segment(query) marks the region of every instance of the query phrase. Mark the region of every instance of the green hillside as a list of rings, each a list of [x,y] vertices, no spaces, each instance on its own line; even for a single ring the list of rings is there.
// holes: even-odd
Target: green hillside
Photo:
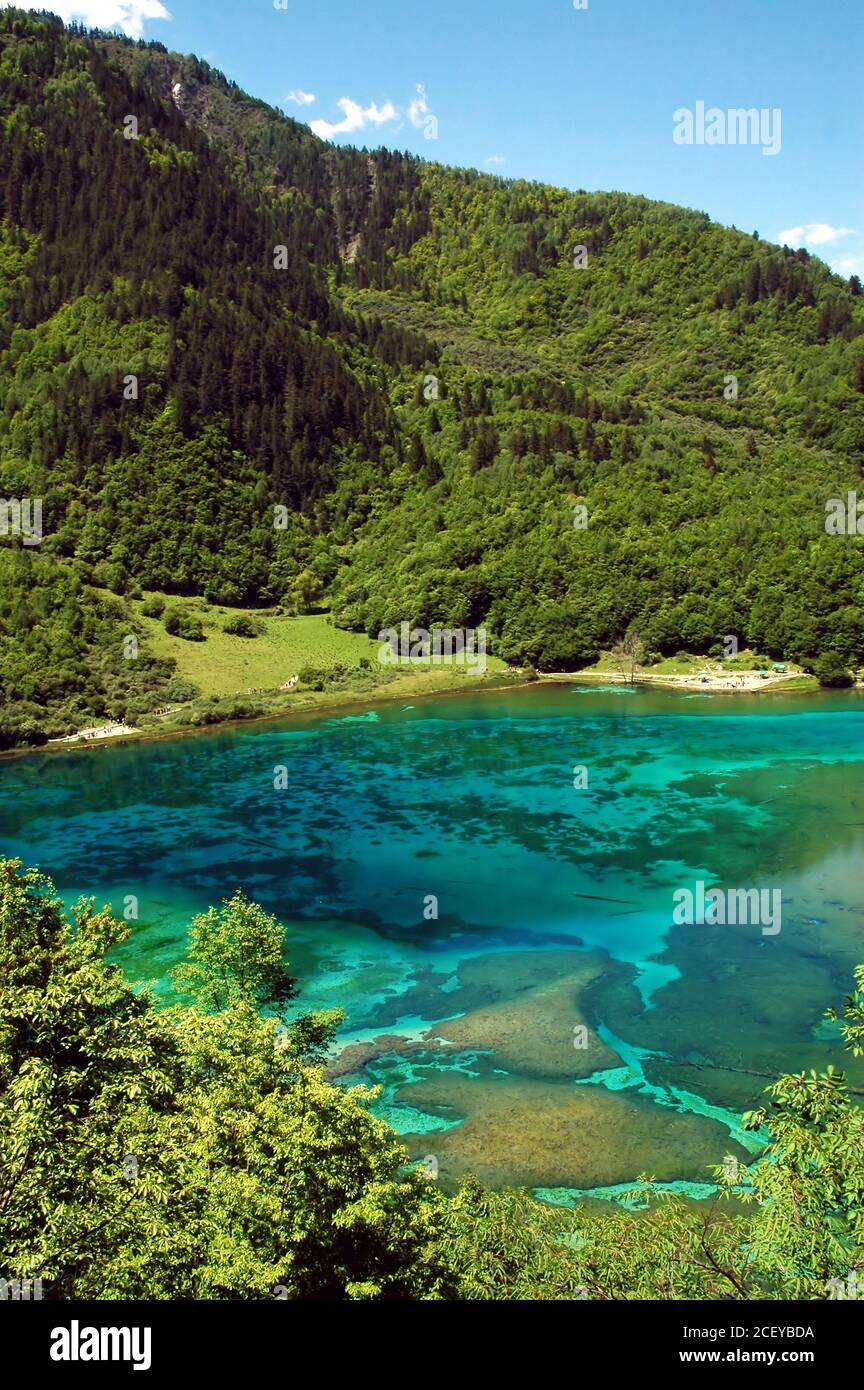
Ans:
[[[172,663],[150,648],[134,600],[146,589],[247,609],[281,607],[286,617],[326,601],[340,627],[372,636],[392,625],[486,627],[496,655],[547,670],[579,669],[633,628],[656,657],[716,651],[727,634],[771,657],[847,670],[864,662],[861,537],[825,535],[825,503],[859,486],[864,445],[864,295],[811,257],[711,223],[703,214],[618,193],[570,192],[443,167],[393,152],[334,149],[195,59],[10,9],[0,11],[0,499],[42,498],[42,543],[0,534],[0,745],[40,740],[169,689]],[[136,664],[123,657],[130,632],[144,642]]]

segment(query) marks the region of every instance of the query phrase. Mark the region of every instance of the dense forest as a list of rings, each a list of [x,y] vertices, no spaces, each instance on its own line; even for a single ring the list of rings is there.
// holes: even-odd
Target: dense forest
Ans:
[[[839,1071],[781,1076],[744,1125],[768,1131],[769,1143],[761,1159],[737,1175],[717,1157],[718,1197],[695,1205],[645,1182],[635,1190],[643,1212],[554,1207],[519,1191],[489,1192],[470,1179],[448,1193],[408,1158],[392,1129],[369,1113],[367,1087],[340,1088],[328,1081],[322,1061],[341,1017],[336,1013],[295,1014],[297,987],[284,961],[285,933],[279,922],[241,894],[192,920],[188,958],[172,972],[177,1003],[160,1007],[152,993],[131,986],[109,953],[127,928],[83,900],[68,920],[48,879],[15,861],[0,859],[0,1254],[19,1279],[41,1278],[45,1299],[166,1299],[511,1300],[772,1300],[840,1298],[863,1259],[864,1112]],[[860,1056],[864,1037],[864,966],[838,1018],[849,1050]]]
[[[712,651],[730,633],[761,653],[810,665],[827,655],[841,672],[864,662],[862,537],[825,534],[826,503],[860,487],[864,444],[864,297],[856,276],[845,282],[812,257],[712,223],[704,214],[623,194],[571,192],[444,167],[395,152],[339,149],[241,91],[202,61],[8,8],[0,15],[0,499],[42,499],[42,539],[28,548],[7,524],[0,535],[0,747],[66,733],[100,714],[121,717],[131,700],[171,687],[166,663],[124,660],[124,639],[137,630],[127,600],[147,588],[238,606],[277,606],[303,575],[342,627],[371,634],[400,623],[486,628],[495,654],[543,670],[577,670],[634,628],[654,655]]]

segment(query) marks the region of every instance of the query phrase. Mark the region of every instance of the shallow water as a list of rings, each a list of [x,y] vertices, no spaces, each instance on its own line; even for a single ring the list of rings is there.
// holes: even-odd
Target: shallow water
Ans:
[[[849,990],[853,966],[864,959],[864,699],[857,693],[690,697],[660,690],[598,690],[573,684],[453,698],[305,721],[263,724],[170,741],[44,754],[0,763],[0,848],[50,872],[65,900],[91,894],[121,914],[133,894],[139,917],[120,955],[129,975],[164,985],[193,913],[241,888],[286,922],[291,963],[302,984],[301,1007],[341,1007],[346,1014],[339,1074],[383,1085],[378,1108],[404,1135],[412,1155],[434,1154],[445,1185],[471,1170],[490,1183],[524,1183],[559,1201],[585,1191],[615,1194],[644,1171],[700,1196],[726,1153],[751,1160],[755,1141],[736,1122],[779,1070],[849,1063],[823,1012]],[[701,881],[727,888],[772,888],[782,892],[782,929],[770,936],[759,926],[673,925],[673,892]],[[587,769],[587,788],[573,786],[576,767]],[[279,767],[287,771],[287,789],[273,787]]]

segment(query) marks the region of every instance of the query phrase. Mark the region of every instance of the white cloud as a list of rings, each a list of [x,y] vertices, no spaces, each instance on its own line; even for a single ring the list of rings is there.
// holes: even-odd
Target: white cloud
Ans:
[[[316,100],[316,96],[301,89],[297,88],[287,94],[285,101],[303,107],[313,104]]]
[[[43,5],[25,7],[33,9],[46,9],[66,21],[82,21],[86,26],[107,30],[119,28],[128,36],[138,38],[143,36],[145,22],[152,20],[171,20],[171,15],[160,0],[51,0]],[[16,0],[0,0],[0,7],[7,7]]]
[[[422,127],[424,123],[424,118],[429,112],[429,108],[425,86],[417,83],[416,91],[417,95],[412,101],[408,109],[408,116],[411,123],[416,128]]]
[[[855,234],[854,229],[843,227],[835,228],[829,224],[817,223],[792,227],[782,231],[778,234],[777,239],[780,244],[792,246],[798,244],[802,244],[806,246],[817,246],[829,244]]]
[[[857,273],[864,270],[864,255],[860,256],[843,258],[837,264],[837,269],[842,272],[850,274]]]
[[[389,121],[397,118],[398,113],[395,107],[390,102],[386,102],[384,107],[379,109],[374,102],[363,113],[367,119],[377,124]]]
[[[322,139],[329,140],[336,134],[351,133],[361,130],[368,124],[379,125],[397,118],[399,113],[390,101],[386,102],[381,108],[373,101],[366,109],[347,97],[343,97],[336,104],[343,113],[343,120],[336,123],[318,120],[309,123],[313,132]]]
[[[484,163],[488,167],[501,167],[506,161],[504,156],[499,154],[488,156]]]

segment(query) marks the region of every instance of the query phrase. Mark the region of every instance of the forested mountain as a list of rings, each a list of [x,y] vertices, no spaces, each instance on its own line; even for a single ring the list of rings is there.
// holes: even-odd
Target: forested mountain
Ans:
[[[703,214],[622,194],[571,192],[447,168],[393,152],[334,149],[195,59],[9,9],[0,11],[0,499],[43,499],[42,543],[0,535],[0,744],[62,732],[171,675],[156,662],[123,662],[123,634],[133,630],[123,597],[145,587],[251,606],[276,604],[306,570],[319,579],[339,624],[372,633],[398,622],[487,628],[498,655],[545,669],[575,669],[634,626],[654,652],[708,651],[730,633],[769,654],[809,662],[829,649],[848,667],[864,661],[862,539],[825,534],[825,503],[859,486],[864,445],[864,295],[811,257],[711,223]]]

